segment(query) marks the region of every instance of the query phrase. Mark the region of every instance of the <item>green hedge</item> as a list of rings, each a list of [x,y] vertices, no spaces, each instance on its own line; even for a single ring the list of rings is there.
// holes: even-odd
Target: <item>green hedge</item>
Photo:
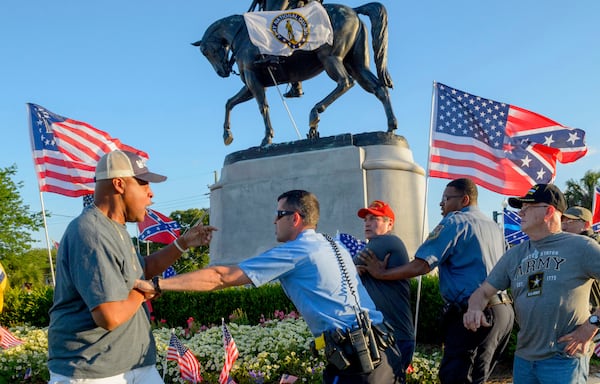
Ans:
[[[239,317],[235,320],[239,324],[258,324],[262,315],[266,318],[272,318],[275,310],[288,312],[296,310],[294,306],[284,293],[279,284],[270,284],[257,288],[249,288],[239,287],[226,289],[218,291],[190,293],[180,292],[166,292],[152,302],[154,318],[158,321],[165,320],[168,326],[185,326],[189,317],[194,318],[195,323],[205,325],[221,323],[221,318],[228,320],[229,316],[235,313]]]
[[[184,292],[166,292],[152,302],[155,321],[165,320],[168,326],[185,326],[188,318],[193,317],[196,324],[220,324],[221,318],[227,319],[236,312],[238,324],[242,323],[257,324],[263,316],[271,319],[276,310],[288,313],[296,309],[284,293],[279,284],[269,284],[258,288],[246,288],[240,287],[211,292],[188,293]],[[27,323],[37,327],[46,327],[49,322],[48,312],[52,304],[53,288],[43,287],[26,292],[18,288],[10,289],[5,292],[5,309],[0,315],[0,325],[13,326]],[[439,292],[437,276],[423,276],[422,281],[418,333],[418,342],[432,344],[439,343],[439,318],[442,302]],[[413,314],[416,306],[417,288],[417,279],[412,279],[411,284]],[[248,319],[239,319],[240,315]]]
[[[0,324],[7,326],[13,326],[22,325],[26,323],[36,327],[46,327],[49,323],[49,317],[48,312],[52,304],[53,296],[53,287],[41,287],[36,288],[29,292],[26,292],[20,288],[12,288],[5,291],[4,296],[4,308],[0,316]]]

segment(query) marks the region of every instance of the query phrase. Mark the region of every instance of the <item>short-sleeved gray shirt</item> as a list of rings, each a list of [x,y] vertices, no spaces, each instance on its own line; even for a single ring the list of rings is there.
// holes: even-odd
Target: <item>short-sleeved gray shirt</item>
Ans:
[[[156,349],[146,308],[142,306],[129,321],[111,331],[96,326],[91,314],[92,309],[103,303],[127,299],[136,279],[143,278],[143,260],[137,253],[125,227],[108,218],[94,206],[84,209],[83,213],[69,224],[61,241],[57,257],[56,283],[53,305],[50,310],[50,324],[48,332],[49,354],[48,367],[52,372],[74,378],[101,378],[116,375],[136,368],[153,365],[156,361]]]
[[[565,344],[556,342],[558,338],[573,331],[576,327],[587,321],[589,314],[589,298],[592,281],[600,277],[600,247],[596,241],[586,237],[569,233],[561,232],[537,241],[529,240],[510,249],[501,258],[488,276],[487,281],[493,286],[501,290],[511,288],[514,301],[516,319],[520,326],[515,354],[524,359],[532,361],[546,359],[563,352]]]

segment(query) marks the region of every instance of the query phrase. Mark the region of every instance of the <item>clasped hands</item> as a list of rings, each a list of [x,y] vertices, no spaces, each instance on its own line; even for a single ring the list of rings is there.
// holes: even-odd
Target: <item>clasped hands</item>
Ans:
[[[152,299],[158,296],[158,294],[154,288],[154,285],[151,280],[143,280],[137,279],[134,284],[134,289],[142,293],[146,298],[148,300]]]

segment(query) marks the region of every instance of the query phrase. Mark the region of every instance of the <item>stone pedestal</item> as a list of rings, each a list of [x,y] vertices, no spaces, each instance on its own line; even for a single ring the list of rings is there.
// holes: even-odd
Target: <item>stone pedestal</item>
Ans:
[[[292,189],[303,189],[314,193],[320,201],[320,221],[317,230],[334,235],[338,232],[351,234],[364,240],[363,222],[357,215],[358,208],[365,207],[373,200],[378,199],[389,203],[396,215],[394,232],[405,242],[411,257],[422,241],[423,228],[427,228],[425,209],[425,171],[414,162],[412,154],[404,137],[382,132],[373,132],[355,135],[347,134],[313,140],[304,140],[248,149],[230,154],[226,157],[219,182],[211,186],[210,209],[210,222],[220,230],[214,233],[210,248],[211,264],[234,264],[255,255],[276,245],[274,221],[278,195]]]

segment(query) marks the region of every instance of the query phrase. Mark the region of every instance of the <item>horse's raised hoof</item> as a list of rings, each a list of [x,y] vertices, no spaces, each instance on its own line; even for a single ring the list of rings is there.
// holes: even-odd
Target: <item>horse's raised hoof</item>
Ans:
[[[227,130],[223,135],[224,144],[226,145],[230,145],[233,141],[233,136],[229,130]]]

